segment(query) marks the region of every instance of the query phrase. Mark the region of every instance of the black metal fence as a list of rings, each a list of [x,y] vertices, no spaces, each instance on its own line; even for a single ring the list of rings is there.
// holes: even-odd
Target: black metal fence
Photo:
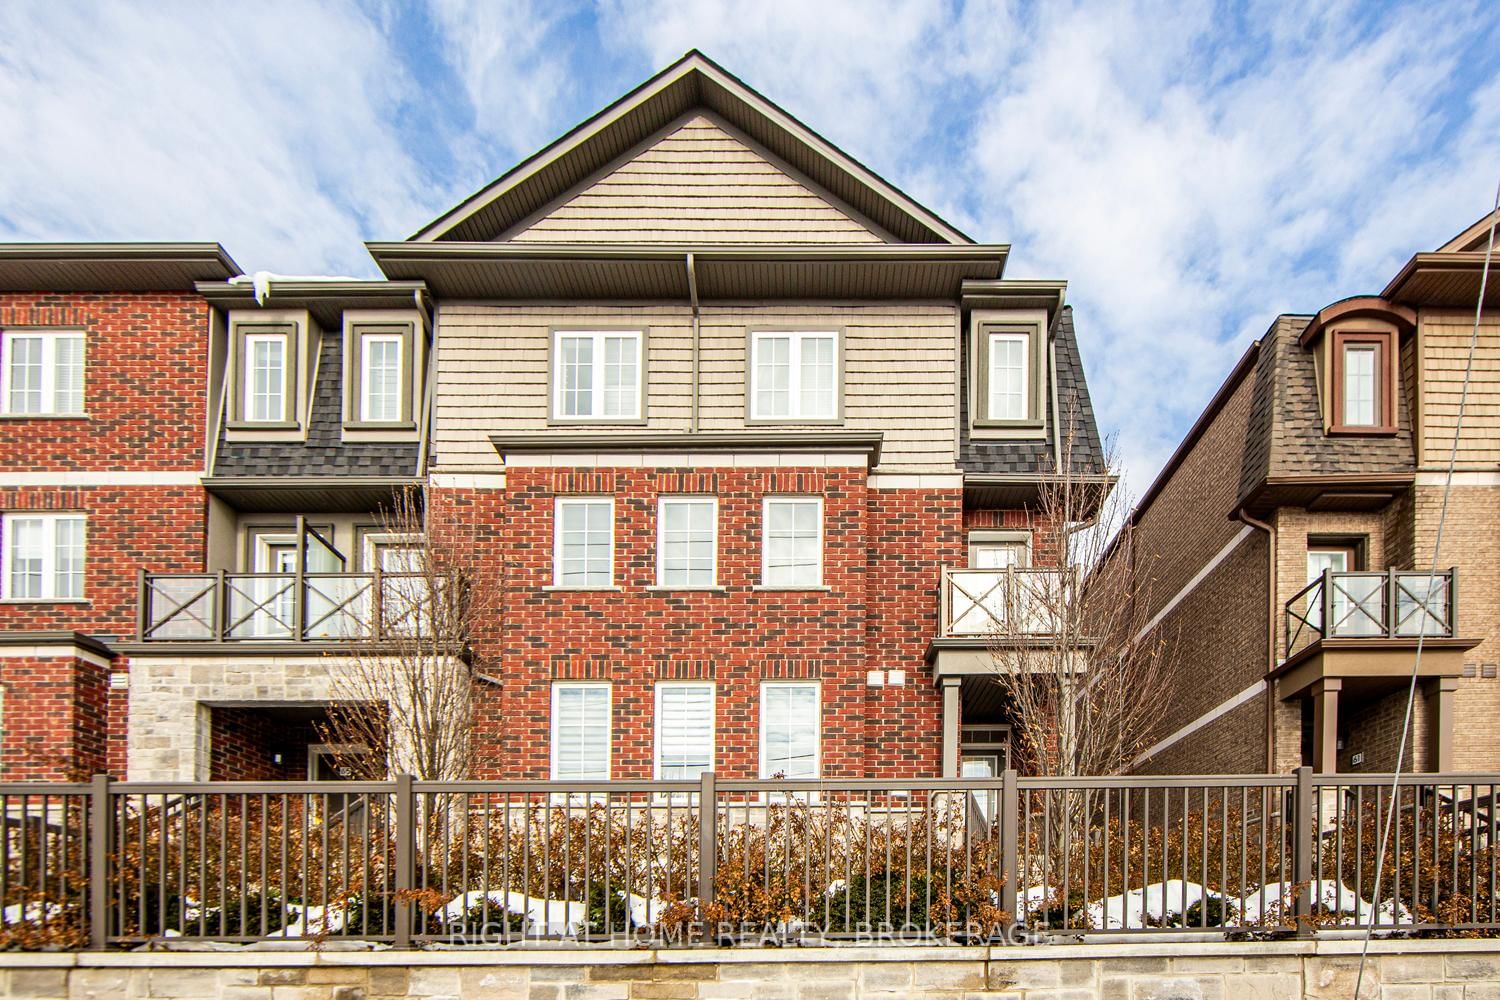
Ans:
[[[97,947],[163,938],[248,942],[269,938],[375,940],[405,947],[433,941],[499,944],[529,939],[605,940],[626,935],[737,942],[760,937],[989,940],[1017,926],[1097,935],[1184,929],[1265,935],[1370,923],[1384,932],[1500,930],[1495,852],[1500,775],[1411,775],[1394,786],[1389,775],[1315,775],[1304,769],[1286,776],[1035,778],[920,780],[688,781],[508,782],[126,783],[0,785],[0,947]],[[1389,821],[1390,836],[1381,862],[1381,834]]]

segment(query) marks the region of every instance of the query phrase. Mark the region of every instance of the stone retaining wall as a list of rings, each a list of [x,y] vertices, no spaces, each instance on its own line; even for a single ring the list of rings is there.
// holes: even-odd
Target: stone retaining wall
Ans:
[[[175,952],[0,955],[1,997],[52,1000],[100,1000],[120,998],[215,998],[219,1000],[451,1000],[714,1000],[823,1000],[961,998],[1010,998],[1032,1000],[1199,1000],[1276,1000],[1304,997],[1352,998],[1359,941],[1297,941],[1253,943],[1160,941],[997,948],[884,947],[769,950],[541,950],[402,952]],[[1381,941],[1372,944],[1362,997],[1396,1000],[1500,1000],[1500,941]]]

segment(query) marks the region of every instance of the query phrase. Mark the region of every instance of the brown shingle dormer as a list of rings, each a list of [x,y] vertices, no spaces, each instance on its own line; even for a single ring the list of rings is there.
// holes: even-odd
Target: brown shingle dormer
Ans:
[[[1399,358],[1401,338],[1415,329],[1415,312],[1378,297],[1356,297],[1328,305],[1313,318],[1298,340],[1303,348],[1314,352],[1325,433],[1391,435],[1397,432],[1399,380]]]

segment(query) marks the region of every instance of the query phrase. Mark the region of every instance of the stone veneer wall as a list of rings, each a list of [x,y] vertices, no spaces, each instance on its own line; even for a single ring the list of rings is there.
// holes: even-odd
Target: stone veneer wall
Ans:
[[[221,998],[225,1000],[380,1000],[384,998],[491,1000],[710,1000],[715,997],[772,1000],[858,1000],[862,998],[1007,998],[1033,1000],[1240,998],[1352,997],[1360,944],[1357,940],[1276,942],[1124,942],[999,948],[929,947],[818,948],[776,950],[539,950],[403,952],[168,952],[84,954],[0,954],[0,997],[51,1000],[102,1000],[106,998]],[[1361,997],[1409,1000],[1459,1000],[1500,996],[1500,944],[1495,941],[1374,941]]]

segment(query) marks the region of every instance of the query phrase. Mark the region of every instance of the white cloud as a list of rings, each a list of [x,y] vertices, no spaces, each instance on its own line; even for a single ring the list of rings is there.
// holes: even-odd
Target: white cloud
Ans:
[[[11,239],[198,239],[222,241],[246,268],[367,273],[373,269],[360,244],[366,233],[399,231],[437,209],[388,113],[411,91],[389,44],[361,14],[331,2],[257,8],[242,15],[208,5],[57,4],[0,4],[0,132],[8,145],[0,175],[0,228]]]

